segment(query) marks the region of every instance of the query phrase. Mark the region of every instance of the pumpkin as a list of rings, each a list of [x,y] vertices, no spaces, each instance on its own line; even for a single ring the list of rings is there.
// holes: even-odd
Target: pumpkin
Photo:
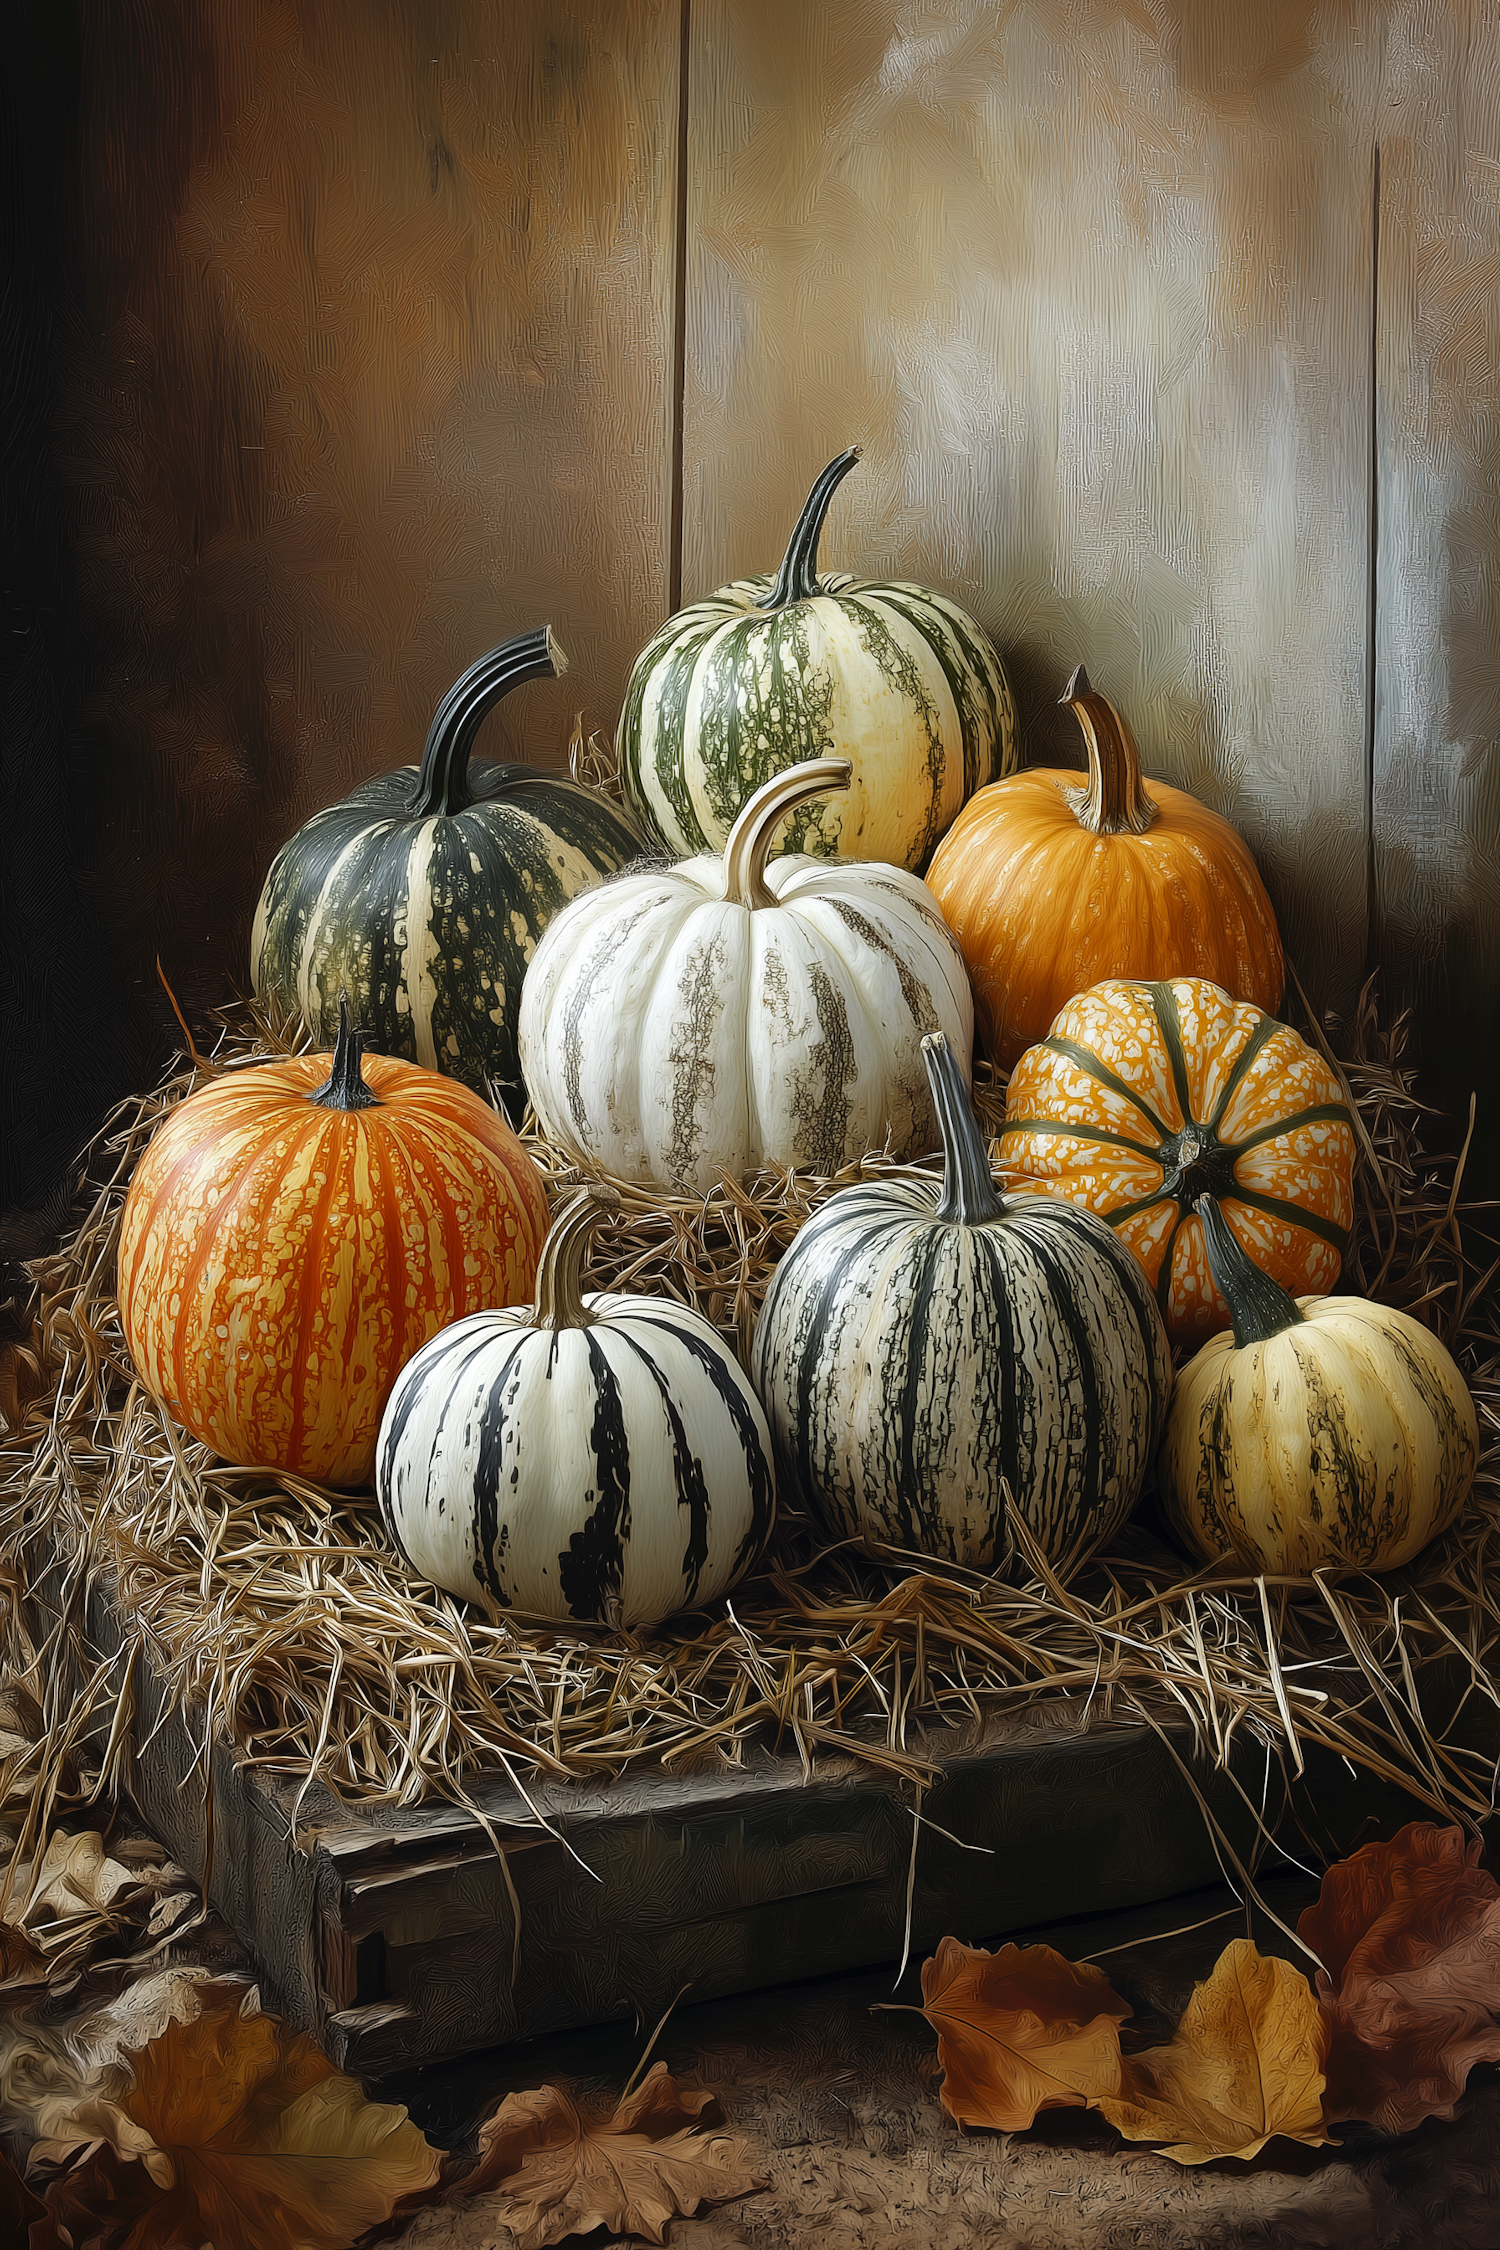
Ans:
[[[229,1462],[274,1469],[345,1487],[369,1482],[381,1412],[400,1367],[438,1328],[480,1307],[529,1295],[548,1219],[540,1172],[498,1113],[454,1081],[396,1058],[360,1058],[361,1039],[342,1010],[336,1049],[224,1073],[182,1101],[153,1136],[131,1180],[120,1224],[119,1301],[124,1335],[142,1380],[192,1434]]]
[[[250,957],[254,990],[300,1016],[315,1040],[331,1040],[337,1031],[339,992],[345,991],[374,1048],[446,1073],[486,1096],[492,1080],[519,1097],[516,1025],[523,972],[540,933],[561,904],[639,855],[642,843],[618,807],[560,774],[471,762],[469,752],[480,724],[498,701],[523,681],[564,671],[566,660],[546,627],[509,640],[469,668],[439,705],[419,765],[381,774],[308,821],[280,848],[266,876],[253,925]]]
[[[724,1171],[736,1178],[767,1164],[830,1173],[885,1143],[899,1157],[933,1147],[936,1128],[919,1048],[926,1032],[943,1028],[967,1062],[972,1042],[972,1006],[960,955],[923,883],[905,870],[881,864],[791,856],[766,864],[771,834],[790,806],[849,782],[847,761],[815,760],[764,783],[736,822],[725,853],[631,873],[569,904],[545,933],[524,979],[519,1049],[527,1085],[547,1136],[586,1162],[627,1180],[708,1190]]]
[[[774,1485],[769,1436],[759,1403],[728,1348],[701,1314],[670,1299],[622,1293],[579,1293],[588,1235],[617,1196],[596,1188],[578,1192],[554,1221],[539,1264],[534,1305],[482,1312],[451,1326],[420,1350],[396,1382],[380,1431],[375,1489],[387,1534],[413,1569],[460,1596],[541,1615],[636,1627],[710,1600],[733,1585],[760,1551],[773,1520]]]
[[[1383,1570],[1407,1561],[1454,1520],[1470,1491],[1478,1459],[1478,1431],[1474,1405],[1459,1369],[1441,1342],[1412,1317],[1392,1307],[1357,1297],[1308,1295],[1296,1300],[1250,1262],[1209,1196],[1198,1208],[1213,1276],[1232,1313],[1232,1332],[1214,1336],[1180,1373],[1171,1403],[1157,1476],[1163,1516],[1192,1554],[1209,1561],[1229,1551],[1252,1572],[1299,1576],[1329,1564]]]
[[[1075,994],[1107,979],[1205,976],[1239,998],[1274,1013],[1284,993],[1284,959],[1272,907],[1248,848],[1228,821],[1184,792],[1143,776],[1130,725],[1078,668],[1061,699],[1080,720],[1088,752],[1088,781],[1071,771],[1037,768],[997,782],[969,800],[935,854],[927,879],[965,954],[985,1048],[1001,1067],[1010,1067]]]
[[[675,855],[722,850],[735,819],[758,787],[785,768],[830,754],[848,755],[855,771],[847,799],[802,809],[773,848],[883,860],[919,870],[967,796],[1017,763],[1014,699],[998,656],[978,624],[944,595],[907,582],[817,573],[817,549],[832,494],[861,455],[852,447],[829,463],[811,489],[778,573],[735,580],[669,618],[637,658],[627,685],[615,746],[621,781],[638,818]]]
[[[939,1033],[922,1042],[941,1126],[945,1170],[941,1182],[913,1173],[838,1191],[804,1223],[774,1272],[754,1339],[750,1370],[768,1414],[782,1486],[798,1485],[827,1532],[984,1571],[1002,1571],[1008,1549],[1006,1492],[1045,1553],[1059,1568],[1115,1530],[1131,1509],[1157,1445],[1171,1383],[1169,1345],[1142,1270],[1111,1230],[1085,1210],[1033,1194],[999,1195],[955,1053]]]
[[[1010,1078],[998,1161],[1011,1176],[1084,1205],[1113,1224],[1150,1276],[1172,1340],[1195,1345],[1230,1321],[1229,1307],[1213,1282],[1196,1205],[1205,1192],[1214,1197],[1249,1257],[1286,1289],[1321,1290],[1337,1280],[1353,1217],[1354,1130],[1335,1072],[1294,1030],[1201,978],[1144,984],[1112,979],[1075,998],[1057,1017],[1047,1037],[1025,1052]]]

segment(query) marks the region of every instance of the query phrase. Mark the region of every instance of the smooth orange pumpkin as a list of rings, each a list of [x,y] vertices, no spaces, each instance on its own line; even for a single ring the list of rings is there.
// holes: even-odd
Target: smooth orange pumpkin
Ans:
[[[123,1331],[141,1378],[189,1430],[225,1459],[347,1487],[370,1482],[381,1413],[400,1369],[424,1342],[452,1320],[483,1309],[530,1300],[549,1215],[540,1172],[502,1118],[457,1081],[393,1057],[362,1058],[343,1008],[336,1053],[295,1057],[224,1074],[178,1105],[152,1139],[134,1174],[122,1216],[118,1289]]]
[[[1060,700],[1078,716],[1089,754],[1087,782],[1075,771],[1037,768],[995,782],[972,796],[939,845],[925,876],[966,959],[983,1039],[992,1058],[1005,1068],[1045,1033],[1060,1008],[1076,993],[1108,978],[1207,977],[1237,998],[1274,1012],[1284,989],[1284,958],[1273,909],[1247,845],[1228,821],[1183,791],[1142,776],[1138,749],[1125,717],[1092,687],[1080,666]]]
[[[1335,1073],[1295,1031],[1202,978],[1168,982],[1107,981],[1075,997],[1011,1073],[999,1159],[1015,1185],[1032,1186],[1082,1204],[1111,1223],[1146,1268],[1172,1341],[1197,1344],[1230,1324],[1230,1309],[1211,1272],[1196,1199],[1210,1196],[1251,1262],[1292,1295],[1322,1294],[1337,1280],[1353,1215],[1354,1128]]]

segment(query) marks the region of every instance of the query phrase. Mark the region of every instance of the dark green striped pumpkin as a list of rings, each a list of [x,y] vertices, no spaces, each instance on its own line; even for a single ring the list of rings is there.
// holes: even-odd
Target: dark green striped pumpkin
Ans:
[[[987,1571],[1003,1570],[1008,1549],[1006,1491],[1044,1553],[1060,1568],[1115,1530],[1132,1508],[1162,1428],[1171,1382],[1169,1347],[1153,1296],[1137,1261],[1092,1213],[1036,1195],[999,1196],[956,1060],[940,1034],[923,1041],[946,1154],[942,1182],[912,1174],[848,1188],[831,1197],[803,1226],[775,1272],[756,1334],[750,1366],[776,1442],[778,1477],[798,1485],[828,1533]]]
[[[513,1098],[521,1091],[516,1036],[523,973],[539,938],[558,908],[640,854],[641,840],[616,807],[563,775],[520,766],[469,762],[479,723],[520,682],[563,671],[565,659],[545,626],[509,641],[472,665],[444,698],[431,724],[421,763],[378,776],[308,821],[279,850],[265,880],[251,936],[253,990],[299,1014],[316,1041],[335,1038],[342,989],[372,1049],[437,1069],[485,1096],[493,1080]]]
[[[735,580],[669,618],[638,658],[629,679],[617,736],[617,762],[626,794],[641,822],[677,856],[723,851],[734,820],[758,787],[784,769],[822,756],[847,756],[855,771],[848,797],[797,810],[773,849],[881,860],[919,871],[969,795],[1013,770],[1018,756],[1015,706],[1000,660],[979,624],[945,596],[912,583],[817,574],[817,547],[833,491],[860,456],[853,447],[825,467],[804,506],[779,573]]]

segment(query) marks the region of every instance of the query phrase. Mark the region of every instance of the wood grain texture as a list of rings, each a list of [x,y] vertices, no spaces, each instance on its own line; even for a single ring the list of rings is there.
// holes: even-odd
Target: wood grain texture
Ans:
[[[1347,6],[1222,8],[1213,0],[1015,0],[1004,8],[950,0],[917,12],[885,0],[807,10],[794,0],[703,0],[693,9],[683,595],[774,563],[811,471],[842,444],[861,442],[866,456],[835,502],[823,547],[828,566],[912,576],[954,595],[994,634],[1017,685],[1028,762],[1080,763],[1076,734],[1054,700],[1079,659],[1133,722],[1148,770],[1202,796],[1241,826],[1257,852],[1294,958],[1336,1019],[1348,1012],[1364,962],[1371,158],[1381,64],[1381,12]]]
[[[1474,0],[1407,0],[1391,10],[1385,94],[1379,121],[1381,168],[1377,350],[1379,549],[1372,832],[1376,946],[1398,996],[1414,1005],[1427,1085],[1462,1123],[1475,1090],[1490,1193],[1500,1178],[1500,1048],[1491,1033],[1500,999],[1500,461],[1500,18]]]
[[[99,789],[96,878],[127,956],[137,965],[157,952],[184,1000],[221,1000],[228,979],[244,984],[249,914],[272,850],[304,817],[360,780],[417,755],[437,698],[471,659],[517,630],[548,621],[572,663],[567,680],[529,689],[484,731],[481,755],[561,762],[573,709],[613,704],[633,652],[663,608],[670,509],[668,363],[673,293],[678,11],[668,0],[429,0],[370,0],[354,21],[337,0],[81,0],[78,305],[59,395],[60,446],[78,510],[77,570],[104,677],[89,714]]]

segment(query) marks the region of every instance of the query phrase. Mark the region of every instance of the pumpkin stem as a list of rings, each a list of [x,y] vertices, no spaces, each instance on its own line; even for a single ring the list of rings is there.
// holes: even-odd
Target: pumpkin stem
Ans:
[[[862,455],[858,446],[847,449],[824,468],[811,490],[791,536],[777,579],[760,607],[762,611],[772,611],[813,596],[819,591],[817,577],[817,552],[823,526],[835,490]]]
[[[921,1050],[938,1119],[945,1160],[943,1190],[936,1214],[938,1221],[971,1226],[989,1223],[1005,1215],[1005,1201],[994,1185],[986,1144],[975,1117],[959,1065],[944,1032],[932,1032],[922,1039]]]
[[[361,1068],[363,1045],[369,1033],[350,1028],[346,989],[341,987],[339,994],[339,1025],[329,1079],[308,1098],[314,1105],[348,1112],[381,1105],[380,1099],[363,1081]]]
[[[1204,1194],[1193,1204],[1203,1228],[1209,1266],[1215,1284],[1229,1306],[1236,1348],[1268,1340],[1305,1320],[1294,1298],[1251,1260],[1227,1224],[1216,1200]]]
[[[1126,718],[1102,695],[1093,690],[1084,666],[1078,665],[1059,701],[1076,713],[1088,751],[1089,779],[1086,787],[1063,791],[1080,824],[1096,835],[1145,832],[1157,816],[1158,807],[1144,787],[1138,748]]]
[[[583,1302],[582,1276],[589,1240],[605,1216],[620,1209],[621,1199],[617,1189],[593,1183],[578,1190],[555,1217],[545,1239],[538,1263],[533,1304],[533,1327],[557,1331],[590,1326],[591,1317]]]
[[[828,757],[805,761],[769,778],[747,801],[730,830],[723,857],[725,901],[754,909],[778,905],[778,899],[764,878],[773,832],[783,817],[805,801],[828,792],[850,787],[853,765],[845,758]]]
[[[439,704],[427,736],[418,777],[406,809],[418,817],[452,816],[476,801],[468,786],[468,761],[474,738],[483,720],[503,697],[524,681],[541,676],[562,676],[568,662],[548,625],[512,638],[476,661],[461,676]]]

